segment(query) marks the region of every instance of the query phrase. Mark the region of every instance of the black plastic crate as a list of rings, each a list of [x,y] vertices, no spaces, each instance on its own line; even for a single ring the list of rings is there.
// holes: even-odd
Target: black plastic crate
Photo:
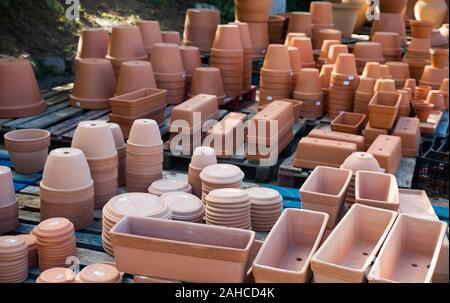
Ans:
[[[418,157],[416,163],[415,171],[413,181],[413,188],[422,189],[428,192],[443,195],[449,195],[449,156],[448,152],[446,153],[434,151],[431,151],[423,157]]]

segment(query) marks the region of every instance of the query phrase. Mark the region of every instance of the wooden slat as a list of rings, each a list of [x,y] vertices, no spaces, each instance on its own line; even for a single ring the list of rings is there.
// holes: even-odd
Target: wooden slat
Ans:
[[[22,124],[27,123],[36,119],[39,119],[51,113],[56,112],[60,110],[69,106],[68,102],[64,102],[59,104],[46,108],[44,112],[38,115],[37,115],[30,117],[16,119],[9,122],[3,125],[3,127],[14,129],[20,127]]]
[[[84,110],[76,108],[71,107],[67,107],[59,111],[50,113],[45,116],[26,123],[23,123],[19,126],[22,128],[37,128],[44,129],[50,126],[80,114],[84,112]]]
[[[84,121],[91,120],[95,120],[103,116],[108,113],[109,113],[109,110],[91,110],[93,111],[89,111],[83,115],[74,117],[55,125],[48,128],[47,129],[51,134],[52,136],[56,137],[60,137],[64,134],[75,129],[77,126],[79,122]]]

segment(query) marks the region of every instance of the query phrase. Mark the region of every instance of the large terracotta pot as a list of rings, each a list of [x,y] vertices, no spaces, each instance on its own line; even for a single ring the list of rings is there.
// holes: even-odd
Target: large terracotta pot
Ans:
[[[286,18],[283,16],[275,15],[277,16],[270,16],[268,21],[269,31],[269,42],[272,44],[281,44],[283,43],[282,39],[284,22],[285,22]]]
[[[343,0],[342,3],[357,3],[361,5],[359,11],[357,20],[355,28],[356,29],[360,28],[365,24],[366,20],[366,12],[369,7],[370,1],[366,0]]]
[[[81,59],[90,58],[103,58],[106,56],[110,39],[109,33],[106,30],[98,28],[92,28],[90,29],[85,29],[81,31],[79,40],[78,45],[76,57],[77,60]]]
[[[359,12],[361,5],[360,3],[333,3],[333,17],[335,28],[341,30],[343,37],[350,38],[352,35],[355,28]]]
[[[311,34],[311,14],[308,12],[292,12],[290,19],[289,24],[288,32],[297,32],[304,33],[308,36],[312,35]]]
[[[118,96],[125,94],[145,88],[156,88],[156,83],[154,74],[152,66],[150,62],[144,61],[130,61],[123,63],[118,81],[116,90],[115,95]]]
[[[16,118],[36,115],[44,111],[45,105],[41,97],[39,89],[33,70],[31,63],[27,60],[21,59],[6,58],[4,59],[0,59],[0,118]]]
[[[433,22],[435,28],[439,28],[441,25],[447,13],[448,6],[444,0],[419,0],[416,4],[414,8],[415,16],[417,20],[428,20]]]
[[[404,15],[406,11],[406,8],[408,0],[393,0],[395,1],[389,0],[380,0],[380,12],[385,13],[393,13],[400,14]]]
[[[213,42],[217,27],[220,23],[220,12],[216,10],[202,9],[188,9],[186,13],[185,22],[184,32],[183,37],[183,43],[188,46],[197,46],[203,52],[209,52]]]
[[[235,16],[237,20],[245,22],[267,22],[269,18],[269,15],[272,3],[272,0],[234,0],[235,8]]]
[[[189,94],[188,93],[189,99],[199,94],[204,94],[217,95],[218,105],[220,105],[224,102],[225,96],[221,74],[219,69],[212,67],[200,67],[195,70]]]
[[[374,20],[371,30],[371,36],[376,32],[394,32],[399,34],[402,40],[402,42],[406,41],[406,29],[404,19],[404,17],[400,14],[384,13],[380,13],[380,20]]]
[[[258,58],[264,57],[266,53],[269,42],[269,38],[268,23],[264,22],[258,23],[253,23],[247,22],[248,25],[251,39],[253,48],[253,57]]]
[[[161,35],[160,25],[158,21],[138,21],[137,24],[139,28],[143,41],[146,51],[149,55],[151,55],[151,51],[155,44],[157,43],[161,43],[163,42],[162,33]]]

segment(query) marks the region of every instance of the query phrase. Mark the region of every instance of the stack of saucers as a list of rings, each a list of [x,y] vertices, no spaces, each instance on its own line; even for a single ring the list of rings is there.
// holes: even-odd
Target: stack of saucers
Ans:
[[[20,239],[24,240],[27,245],[28,249],[28,265],[29,267],[33,267],[37,266],[39,261],[38,258],[38,249],[36,241],[36,236],[29,234],[23,234],[21,235],[15,236]]]
[[[58,284],[75,283],[76,274],[70,269],[66,268],[56,267],[57,268],[52,268],[45,271],[37,278],[36,283],[45,283]]]
[[[255,187],[246,190],[246,191],[250,198],[251,204],[251,215],[252,229],[256,231],[267,232],[265,231],[270,231],[280,216],[283,210],[283,200],[279,193],[272,189],[259,187]]]
[[[76,246],[76,241],[74,231],[74,225],[68,219],[62,218],[52,218],[42,222],[35,228],[34,233],[37,239],[37,243],[39,254],[39,267],[42,272],[50,268],[59,267],[66,267],[70,264],[66,263],[68,257],[75,256],[77,255]]]
[[[126,216],[151,217],[171,220],[172,216],[172,212],[165,202],[159,197],[154,195],[143,193],[127,193],[116,196],[107,203],[103,209],[102,225],[103,227],[102,233],[103,247],[106,252],[111,255],[114,255],[113,248],[110,236],[110,231],[116,223]]]
[[[80,271],[76,277],[75,283],[122,283],[122,275],[113,265],[107,264],[92,264],[87,266]]]
[[[175,179],[164,179],[158,180],[152,183],[148,190],[150,194],[155,194],[153,195],[161,196],[166,193],[173,192],[180,192],[191,193],[192,191],[192,187],[188,184],[187,180],[181,179],[182,178],[177,178]]]
[[[222,188],[211,191],[205,198],[207,206],[206,207],[206,224],[246,229],[251,229],[251,204],[249,195],[244,190],[235,188]]]
[[[181,192],[171,192],[163,194],[161,197],[163,200],[169,207],[172,211],[172,220],[188,222],[199,223],[203,222],[204,214],[204,205],[200,199],[193,195],[189,193]]]
[[[244,174],[241,169],[237,166],[229,164],[214,164],[206,167],[201,171],[200,176],[202,183],[202,200],[205,204],[205,197],[213,190],[223,188],[240,188],[244,177]]]
[[[21,283],[27,279],[28,275],[28,248],[24,240],[11,236],[4,236],[0,238],[0,283]]]

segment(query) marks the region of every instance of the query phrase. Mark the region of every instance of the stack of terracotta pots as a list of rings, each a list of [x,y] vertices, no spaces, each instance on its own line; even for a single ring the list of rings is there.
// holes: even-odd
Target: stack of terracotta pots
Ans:
[[[320,30],[314,42],[314,49],[321,49],[323,45],[324,41],[328,40],[339,41],[339,43],[342,39],[342,32],[336,29],[323,29],[321,30]]]
[[[432,28],[432,23],[428,21],[417,21],[411,20],[412,39],[406,54],[404,58],[404,62],[408,63],[410,67],[410,73],[412,77],[419,81],[422,76],[423,71],[426,65],[431,64],[431,54],[430,56],[431,43],[430,39]]]
[[[116,26],[112,28],[112,32],[107,54],[106,59],[110,60],[112,64],[116,78],[119,77],[121,65],[126,61],[143,60],[147,60],[148,57],[146,51],[140,28],[137,26],[130,26],[126,25],[124,26]]]
[[[19,223],[18,214],[19,214],[18,205],[15,193],[12,174],[11,170],[7,167],[3,166],[0,166],[0,234],[6,233],[12,231],[17,227]]]
[[[162,31],[161,34],[163,39],[163,43],[168,43],[175,44],[179,46],[181,46],[182,43],[180,33],[177,31]]]
[[[329,92],[331,81],[331,74],[334,68],[334,64],[326,64],[322,65],[321,70],[319,77],[321,82],[323,97],[323,111],[324,113],[328,113],[328,107]]]
[[[75,60],[77,65],[79,60],[83,59],[96,58],[105,58],[108,50],[108,46],[110,41],[110,36],[107,30],[99,28],[88,28],[80,31],[80,35],[78,43],[77,51]]]
[[[314,40],[319,36],[318,34],[321,30],[326,29],[334,29],[333,12],[332,3],[328,2],[314,1],[310,3],[310,8],[312,27],[312,36]]]
[[[440,87],[439,92],[443,95],[447,111],[449,108],[449,78],[445,78],[442,82]]]
[[[430,86],[435,90],[439,89],[444,78],[448,77],[449,72],[448,63],[449,53],[448,49],[431,49],[431,65],[425,66],[422,76],[419,82],[419,85],[423,85]]]
[[[64,218],[51,218],[53,219],[48,219],[42,222],[35,228],[33,232],[36,237],[39,255],[39,267],[41,271],[56,267],[67,267],[71,264],[66,264],[68,256],[69,257],[77,256],[76,243],[73,224],[68,220]]]
[[[411,106],[412,98],[411,98],[408,90],[404,89],[399,89],[401,90],[397,90],[401,98],[401,102],[399,108],[398,115],[399,119],[401,117],[409,117],[411,112]]]
[[[251,215],[252,229],[256,231],[266,232],[270,231],[281,215],[283,208],[283,200],[279,193],[272,189],[259,187],[255,187],[246,190],[246,191],[250,198],[251,204]]]
[[[358,76],[355,57],[353,54],[340,54],[338,57],[331,76],[331,80],[328,103],[328,113],[331,119],[336,118],[341,111],[349,112],[353,111],[353,105],[357,82],[358,80]]]
[[[353,110],[355,113],[368,114],[368,105],[373,96],[374,92],[374,88],[376,80],[372,78],[361,78],[359,81],[357,89],[355,93],[354,104]]]
[[[243,82],[242,91],[245,92],[249,91],[251,89],[252,81],[253,62],[252,58],[253,54],[253,48],[250,36],[248,25],[247,23],[239,22],[230,23],[229,24],[238,26],[240,32],[241,42],[243,50]]]
[[[251,204],[249,195],[244,190],[235,188],[221,188],[210,191],[205,198],[206,206],[206,224],[222,226],[245,229],[251,229]]]
[[[284,42],[282,41],[284,22],[285,24],[286,17],[279,15],[272,15],[274,16],[269,16],[268,24],[269,36],[269,43],[272,44],[281,44]]]
[[[292,39],[296,38],[305,37],[306,37],[306,34],[302,33],[291,33],[293,32],[289,33],[286,36],[284,44],[286,46],[290,46],[292,41]]]
[[[392,61],[401,61],[402,54],[401,43],[401,39],[398,33],[386,32],[375,32],[372,38],[372,42],[376,42],[381,44],[383,54],[385,62]]]
[[[328,59],[328,55],[330,51],[331,46],[340,44],[340,41],[336,40],[325,40],[324,42],[323,40],[322,46],[320,52],[319,58],[317,60],[317,65],[319,69],[320,67],[321,69],[322,65],[327,64],[329,63]]]
[[[202,202],[199,198],[189,193],[181,192],[172,192],[163,194],[161,198],[168,206],[172,212],[172,220],[196,223],[200,223],[203,221],[205,210],[204,204]]]
[[[143,20],[137,22],[137,26],[139,27],[143,41],[146,53],[151,59],[151,56],[152,50],[155,44],[159,43],[163,43],[163,40],[159,22],[157,21],[153,21]]]
[[[396,13],[379,13],[379,20],[374,20],[372,25],[371,32],[371,36],[377,32],[393,32],[399,34],[400,38],[401,38],[402,44],[406,42],[406,28],[404,18],[402,14]]]
[[[195,70],[192,81],[188,98],[192,98],[200,94],[205,94],[217,96],[218,106],[223,104],[225,100],[225,95],[223,83],[220,69],[213,67],[200,67]]]
[[[294,98],[303,102],[303,107],[301,116],[308,118],[317,118],[323,116],[323,99],[322,84],[320,80],[319,74],[319,70],[312,68],[302,68],[300,72],[296,87],[294,93]]]
[[[108,200],[117,194],[118,188],[118,156],[115,145],[114,138],[107,122],[103,121],[84,121],[79,123],[75,131],[71,147],[79,149],[83,152],[87,160],[92,179],[94,183],[94,201],[95,209],[101,209]]]
[[[212,165],[217,164],[217,160],[216,155],[214,149],[207,147],[202,146],[195,149],[190,162],[188,172],[188,182],[192,187],[192,193],[199,198],[202,198],[202,181],[200,177],[201,171],[206,167]]]
[[[199,48],[201,52],[209,52],[212,46],[217,27],[220,23],[220,13],[218,10],[202,9],[188,9],[186,13],[184,29],[183,40],[184,45],[191,46],[195,46]]]
[[[266,57],[265,58],[263,66],[260,72],[260,99],[259,97],[260,106],[276,100],[289,99],[291,94],[292,80],[292,72],[289,54],[288,47],[283,45],[269,45]]]
[[[248,24],[251,39],[253,47],[253,53],[254,57],[262,57],[265,55],[267,47],[269,43],[269,27],[268,23],[272,0],[234,0],[235,8],[235,19],[240,22],[244,22]]]
[[[181,53],[178,45],[171,43],[158,43],[153,47],[152,52],[151,60],[158,88],[167,90],[166,103],[169,104],[179,104],[185,100],[185,79],[186,73],[184,69]]]
[[[186,95],[189,93],[194,73],[196,69],[202,66],[200,54],[200,50],[198,47],[190,46],[181,46],[180,49],[183,66],[186,73],[185,76],[185,87]]]
[[[316,67],[316,64],[314,60],[313,50],[312,43],[311,39],[308,37],[295,37],[290,40],[289,46],[292,46],[298,48],[300,52],[300,57],[302,68],[312,68]]]
[[[0,60],[0,119],[18,118],[36,115],[42,113],[45,107],[45,104],[41,96],[36,78],[30,61],[22,59],[5,58]]]
[[[41,216],[41,221],[51,218],[60,217],[68,219],[73,223],[76,230],[82,229],[87,227],[93,223],[94,197],[94,183],[91,177],[89,166],[87,161],[82,151],[74,148],[64,148],[53,150],[49,155],[40,184]],[[72,172],[67,175],[67,171]]]
[[[225,93],[226,96],[237,97],[242,94],[243,80],[244,53],[241,38],[241,34],[238,26],[234,25],[218,25],[216,34],[213,45],[211,49],[210,66],[218,68],[221,70],[222,79]]]
[[[244,174],[238,166],[227,164],[214,164],[206,167],[202,170],[200,174],[200,178],[202,181],[202,200],[205,204],[205,198],[211,191],[215,189],[226,188],[240,188],[244,177]]]
[[[380,43],[376,42],[359,42],[354,45],[353,52],[354,56],[355,55],[358,73],[361,74],[365,67],[366,63],[371,62],[377,62],[381,64],[385,62],[384,60],[383,51]]]
[[[8,236],[0,237],[0,283],[22,283],[27,279],[28,275],[28,247],[24,240],[16,237]]]
[[[289,46],[288,49],[291,67],[292,69],[292,89],[294,89],[297,83],[302,66],[301,62],[300,51],[297,47],[293,47]]]
[[[150,217],[170,220],[172,217],[172,212],[164,201],[159,197],[150,194],[142,193],[125,193],[117,196],[111,199],[103,208],[102,225],[102,237],[103,247],[106,252],[111,255],[114,255],[113,246],[111,241],[110,232],[114,225],[126,216],[143,217]]]
[[[166,106],[166,102],[167,90],[152,88],[143,88],[135,91],[111,98],[110,101],[112,113],[110,115],[110,121],[116,123],[120,126],[124,137],[128,138],[132,126],[135,120],[142,119],[154,119],[161,127],[164,123],[164,117]]]
[[[36,282],[37,283],[62,284],[71,283],[75,283],[76,274],[70,269],[67,268],[58,267],[54,268],[48,269],[41,273],[37,279]]]
[[[390,74],[392,78],[395,82],[395,84],[398,90],[404,86],[406,80],[410,78],[410,73],[408,64],[404,62],[387,62],[386,65],[388,66]]]
[[[118,153],[118,185],[119,187],[125,185],[125,174],[126,166],[125,168],[126,160],[126,145],[124,137],[121,129],[119,125],[114,123],[110,123],[108,124],[113,135],[114,140],[117,153]]]
[[[190,193],[192,192],[192,188],[188,183],[188,181],[180,178],[175,178],[173,179],[164,179],[158,180],[153,182],[148,189],[149,193],[157,196],[161,196],[166,193],[173,192],[181,192]]]
[[[312,32],[311,34],[312,22],[311,13],[307,12],[291,12],[289,22],[288,32],[297,32],[306,34],[307,36],[311,36]]]
[[[122,283],[123,278],[123,274],[119,272],[113,264],[101,263],[103,264],[91,264],[83,268],[76,276],[75,283]]]
[[[426,103],[431,104],[434,106],[434,110],[443,111],[445,111],[446,108],[445,103],[444,96],[440,94],[440,92],[436,90],[431,90],[428,95],[426,101]]]
[[[120,75],[118,80],[116,89],[115,96],[118,96],[136,91],[145,88],[157,88],[153,70],[151,63],[146,61],[127,61],[122,64],[121,69]]]
[[[162,178],[163,149],[163,145],[158,124],[153,120],[141,119],[135,121],[131,129],[129,138],[127,142],[126,153],[126,188],[128,192],[140,192],[147,193],[149,187],[153,182]]]
[[[28,267],[34,267],[38,266],[39,259],[38,258],[38,249],[36,241],[36,236],[31,234],[20,234],[22,235],[17,235],[16,238],[23,240],[26,244],[28,248]]]

